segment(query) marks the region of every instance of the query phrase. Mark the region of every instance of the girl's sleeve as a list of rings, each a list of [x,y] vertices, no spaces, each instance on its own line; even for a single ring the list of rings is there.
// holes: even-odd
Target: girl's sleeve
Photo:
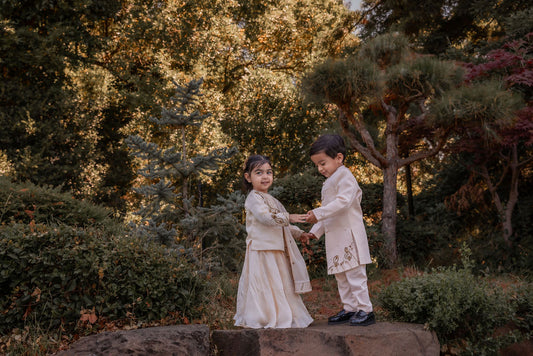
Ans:
[[[337,192],[335,199],[328,204],[319,208],[314,209],[313,211],[318,221],[326,219],[350,207],[357,196],[361,194],[360,189],[354,177],[348,172],[346,172],[345,176],[339,180]]]
[[[246,201],[245,206],[260,223],[271,226],[289,226],[289,214],[285,212],[276,212],[267,205],[263,198],[257,193],[253,191],[249,195]]]
[[[293,225],[289,225],[290,231],[294,239],[295,238],[299,238],[303,232],[298,226]]]

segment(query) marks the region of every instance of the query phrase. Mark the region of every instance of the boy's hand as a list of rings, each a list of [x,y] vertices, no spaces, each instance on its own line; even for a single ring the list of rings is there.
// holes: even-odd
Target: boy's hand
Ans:
[[[317,238],[314,234],[310,233],[303,232],[300,237],[299,239],[302,243],[307,244],[309,244],[309,240],[312,239],[317,239]]]
[[[306,219],[307,215],[305,214],[289,214],[289,221],[292,223],[302,223],[306,222]]]
[[[313,223],[313,224],[318,222],[318,221],[313,211],[308,211],[310,212],[307,212],[305,221],[308,223]]]

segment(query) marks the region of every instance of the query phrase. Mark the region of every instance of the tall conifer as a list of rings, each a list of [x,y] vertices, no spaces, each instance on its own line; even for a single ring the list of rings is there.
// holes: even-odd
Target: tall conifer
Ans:
[[[171,97],[172,107],[162,109],[160,118],[150,117],[149,120],[163,129],[172,131],[177,130],[179,142],[168,142],[165,148],[155,143],[146,141],[138,135],[129,136],[126,141],[135,156],[147,162],[138,172],[142,176],[150,183],[133,190],[145,198],[140,210],[135,213],[142,218],[137,230],[166,245],[172,245],[178,240],[188,246],[194,245],[193,241],[187,241],[187,237],[176,238],[180,229],[180,221],[185,218],[190,219],[194,198],[189,191],[189,185],[192,177],[209,176],[216,172],[220,166],[236,152],[236,148],[218,148],[205,155],[195,155],[191,150],[186,134],[195,126],[199,126],[211,115],[202,113],[198,110],[198,101],[201,96],[200,89],[203,79],[189,81],[184,87],[175,82],[176,90],[175,95]]]

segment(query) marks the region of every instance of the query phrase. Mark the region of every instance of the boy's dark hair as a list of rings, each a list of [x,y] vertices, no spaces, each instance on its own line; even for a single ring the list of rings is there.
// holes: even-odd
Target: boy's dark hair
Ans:
[[[342,153],[343,157],[343,162],[346,155],[346,149],[345,145],[344,140],[340,135],[334,134],[326,134],[317,138],[311,146],[310,151],[310,156],[320,153],[324,153],[328,156],[332,158],[336,157],[338,153]]]
[[[246,173],[251,174],[254,168],[261,166],[266,163],[270,164],[272,166],[270,159],[266,156],[260,155],[250,155],[246,161],[243,168],[243,173],[242,190],[245,192],[250,192],[253,188],[252,184],[245,179],[244,174]]]

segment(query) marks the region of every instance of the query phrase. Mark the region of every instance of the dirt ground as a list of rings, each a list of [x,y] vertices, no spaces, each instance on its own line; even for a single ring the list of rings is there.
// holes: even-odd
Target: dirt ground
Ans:
[[[302,295],[303,300],[311,315],[316,320],[324,320],[328,317],[335,314],[342,309],[342,305],[340,299],[337,289],[337,285],[334,276],[315,278],[311,280],[313,291]],[[378,317],[383,317],[381,308],[375,302],[375,297],[383,287],[387,286],[391,283],[398,280],[403,277],[413,276],[421,272],[408,268],[400,270],[382,270],[372,273],[368,278],[368,284],[370,297],[373,302],[374,310]]]

